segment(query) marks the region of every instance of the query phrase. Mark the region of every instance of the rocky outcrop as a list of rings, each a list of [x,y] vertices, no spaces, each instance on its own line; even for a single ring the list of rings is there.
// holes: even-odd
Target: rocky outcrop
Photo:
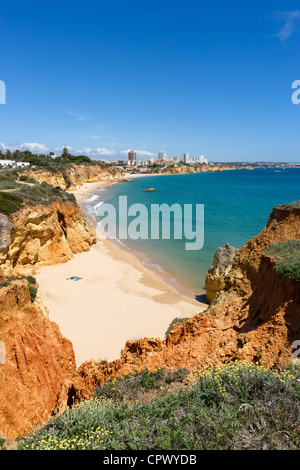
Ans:
[[[13,230],[13,225],[12,223],[6,215],[2,214],[0,214],[0,251],[8,247],[10,242],[10,235],[12,228]]]
[[[78,370],[74,382],[74,395],[76,399],[89,398],[92,394],[96,385],[104,383],[108,378],[141,370],[146,367],[152,371],[158,368],[185,367],[192,372],[208,366],[229,362],[233,360],[245,360],[258,362],[270,366],[276,363],[282,366],[292,360],[292,343],[300,337],[300,283],[287,279],[276,273],[274,260],[265,254],[265,250],[272,242],[285,241],[291,239],[300,239],[300,208],[287,206],[275,207],[264,230],[244,245],[234,256],[231,269],[224,262],[224,268],[227,273],[224,277],[225,284],[206,311],[189,319],[183,324],[177,323],[164,341],[157,339],[141,339],[135,342],[127,342],[118,360],[103,365],[100,360],[83,363]],[[228,254],[233,252],[228,247]]]
[[[213,265],[208,269],[205,284],[207,301],[210,303],[216,296],[219,293],[224,289],[225,285],[225,278],[228,274],[232,266],[234,256],[238,250],[229,244],[224,247],[219,247],[216,252],[213,262]]]
[[[10,220],[5,216],[0,220],[0,224],[5,217],[4,226],[0,225],[3,234],[1,238],[3,248],[0,254],[0,265],[6,274],[23,274],[33,267],[67,261],[75,254],[84,251],[88,251],[91,245],[96,243],[96,234],[94,226],[88,221],[77,204],[71,201],[58,201],[46,206],[26,206],[17,212],[11,215]]]
[[[71,342],[62,336],[57,325],[48,319],[45,308],[41,309],[38,302],[32,303],[27,282],[21,281],[14,281],[10,286],[0,288],[0,344],[5,346],[5,355],[0,362],[0,435],[13,438],[30,430],[34,425],[47,422],[52,411],[62,411],[66,405],[73,377],[76,369],[74,353]]]
[[[127,341],[119,359],[106,363],[100,359],[84,362],[75,373],[74,355],[70,342],[61,336],[57,326],[47,318],[47,314],[37,301],[32,305],[26,283],[19,281],[10,286],[0,288],[0,340],[4,341],[6,348],[6,363],[0,365],[0,430],[7,436],[14,436],[21,433],[36,421],[47,420],[52,409],[63,410],[67,403],[92,397],[96,385],[105,383],[107,379],[146,369],[187,367],[192,373],[205,367],[238,360],[255,361],[269,366],[275,364],[284,365],[292,360],[292,343],[300,338],[300,283],[283,277],[274,270],[275,260],[264,254],[270,243],[292,239],[300,239],[300,207],[296,205],[275,207],[264,230],[236,252],[232,259],[233,250],[228,246],[218,252],[216,264],[222,276],[222,287],[206,311],[189,319],[184,323],[175,324],[165,340],[154,338],[144,338],[137,341]],[[22,223],[26,225],[25,216]]]
[[[175,167],[167,167],[164,171],[164,173],[169,174],[182,174],[189,173],[210,172],[220,172],[225,170],[244,169],[244,167],[238,167],[222,165],[216,165],[200,164],[196,164],[192,166],[188,165],[182,165]]]
[[[75,190],[77,186],[87,183],[94,182],[106,182],[125,181],[124,174],[117,169],[110,167],[106,168],[102,168],[98,165],[89,165],[85,164],[79,165],[72,164],[63,171],[65,172],[53,172],[39,169],[35,170],[33,169],[25,170],[22,174],[35,180],[40,183],[45,182],[55,187],[58,186],[64,190]]]
[[[238,251],[234,257],[231,269],[225,279],[226,287],[226,292],[234,291],[240,296],[250,295],[260,278],[258,275],[261,268],[261,263],[265,250],[273,243],[283,242],[289,240],[300,239],[300,202],[298,202],[274,207],[268,219],[266,227],[256,236],[251,239]]]

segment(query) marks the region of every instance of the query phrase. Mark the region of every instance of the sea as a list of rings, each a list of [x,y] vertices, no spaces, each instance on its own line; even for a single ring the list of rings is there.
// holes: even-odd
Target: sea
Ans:
[[[189,174],[142,176],[132,178],[132,182],[112,184],[95,193],[88,202],[89,210],[99,222],[103,219],[102,204],[109,204],[115,208],[117,228],[115,242],[125,249],[129,250],[137,256],[145,266],[155,271],[168,281],[192,296],[203,296],[205,292],[205,284],[206,272],[211,265],[217,248],[228,243],[237,249],[263,229],[274,206],[300,200],[300,168],[257,168],[253,170],[227,170],[220,172],[206,172]],[[148,218],[148,238],[118,238],[120,228],[124,230],[124,223],[128,225],[138,216],[129,216],[127,221],[119,221],[119,208],[120,196],[127,196],[126,202],[128,207],[138,203],[144,205],[150,215],[152,205],[163,204],[171,205],[179,203],[184,214],[184,205],[191,205],[194,219],[196,215],[196,205],[203,207],[203,226],[204,241],[199,250],[186,250],[187,238],[175,238],[172,228],[175,220],[171,218],[170,239],[151,239],[150,221]],[[149,188],[155,188],[154,192],[144,192]]]

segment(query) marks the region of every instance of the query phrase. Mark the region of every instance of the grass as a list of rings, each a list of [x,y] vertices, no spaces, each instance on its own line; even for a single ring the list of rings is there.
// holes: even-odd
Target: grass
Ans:
[[[166,339],[168,335],[171,331],[174,325],[178,323],[184,324],[188,319],[189,318],[184,318],[178,317],[174,319],[170,324],[166,332],[165,333],[165,337]]]
[[[271,256],[276,260],[276,264],[275,268],[276,272],[280,274],[289,279],[299,282],[300,280],[300,240],[288,240],[290,241],[275,243],[277,244],[271,244],[265,253]]]
[[[19,196],[15,194],[11,193],[1,193],[0,191],[0,212],[7,215],[16,212],[22,207],[24,200]]]
[[[31,186],[22,185],[22,188],[19,189],[19,191],[25,201],[27,205],[35,206],[41,204],[47,205],[58,200],[63,201],[70,201],[75,202],[76,200],[74,195],[63,190],[59,187],[54,187],[45,182]]]
[[[5,170],[7,171],[0,171],[0,212],[7,215],[16,212],[24,205],[36,206],[37,205],[48,205],[58,200],[61,201],[66,201],[77,202],[74,195],[63,190],[59,187],[54,187],[45,182],[40,184],[32,180],[29,181],[36,183],[31,185],[21,184],[17,181],[18,173]],[[5,192],[10,189],[13,192]],[[22,178],[21,174],[20,179]]]
[[[203,370],[195,374],[193,378],[189,377],[186,370],[178,372],[159,369],[155,372],[144,371],[109,381],[104,386],[99,386],[94,397],[89,401],[85,401],[73,406],[56,418],[52,418],[48,424],[33,432],[19,443],[19,448],[28,450],[47,449],[63,449],[152,450],[222,450],[245,449],[249,450],[270,449],[298,449],[300,445],[300,382],[300,365],[293,363],[281,370],[267,368],[262,365],[246,363],[242,361]],[[148,394],[145,401],[145,389]],[[152,390],[153,396],[149,399]]]
[[[296,201],[289,203],[278,206],[276,206],[284,209],[300,208],[300,200],[299,200],[297,201]]]

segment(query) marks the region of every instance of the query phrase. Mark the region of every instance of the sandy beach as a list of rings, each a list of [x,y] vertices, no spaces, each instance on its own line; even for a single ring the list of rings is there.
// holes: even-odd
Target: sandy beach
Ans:
[[[62,334],[72,341],[78,367],[85,360],[98,359],[110,361],[119,358],[121,350],[127,340],[134,340],[145,337],[157,337],[164,339],[169,324],[177,317],[190,317],[205,310],[207,306],[182,293],[163,278],[143,265],[136,256],[109,240],[99,240],[88,252],[76,254],[69,262],[40,268],[36,275],[39,286],[39,293],[49,312],[49,318],[58,324]],[[93,192],[109,183],[86,183],[73,192],[80,203],[92,196]],[[82,278],[76,282],[67,278],[74,276]]]

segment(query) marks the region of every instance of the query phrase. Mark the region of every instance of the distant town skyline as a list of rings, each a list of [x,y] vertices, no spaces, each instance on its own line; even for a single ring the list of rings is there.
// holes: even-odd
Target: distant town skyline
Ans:
[[[293,85],[300,79],[299,54],[300,6],[297,0],[263,0],[259,2],[234,0],[209,2],[194,0],[150,0],[74,1],[1,0],[0,40],[5,46],[0,49],[0,81],[5,84],[6,95],[5,104],[0,104],[0,149],[27,149],[35,153],[58,153],[66,145],[72,154],[84,154],[92,158],[111,160],[126,158],[129,150],[135,151],[137,159],[155,158],[162,149],[170,156],[205,155],[209,161],[300,161],[300,104],[292,100]]]

